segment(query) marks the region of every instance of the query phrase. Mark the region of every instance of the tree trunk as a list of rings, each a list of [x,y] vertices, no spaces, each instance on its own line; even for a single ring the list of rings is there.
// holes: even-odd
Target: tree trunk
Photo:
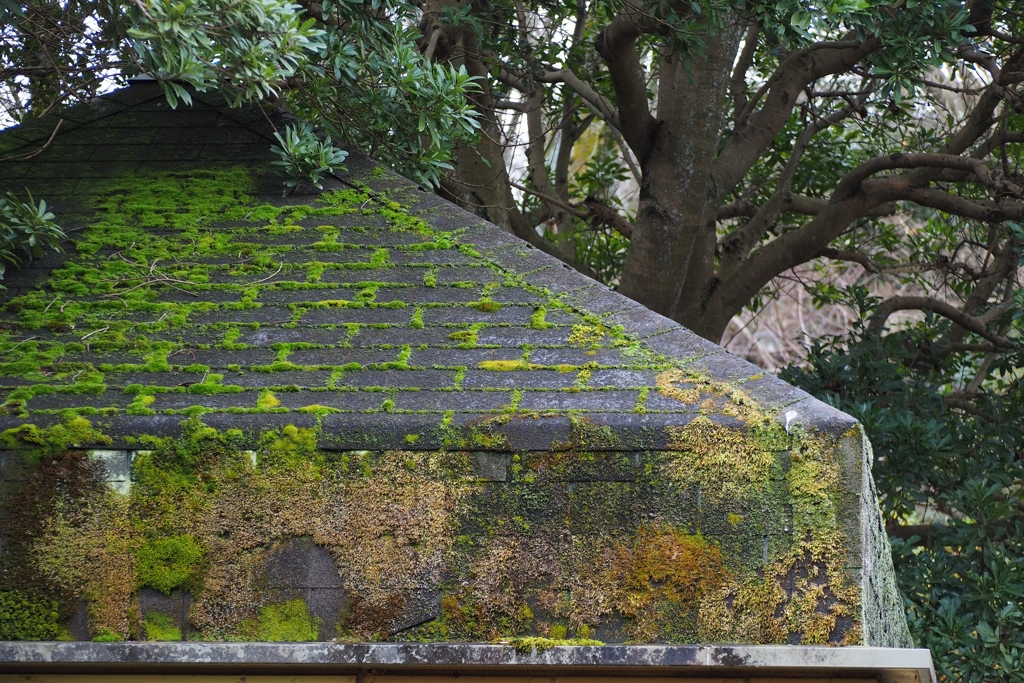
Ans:
[[[512,195],[505,163],[501,129],[495,116],[494,99],[488,87],[487,70],[479,58],[480,49],[473,32],[466,27],[454,27],[443,24],[440,17],[445,8],[460,6],[459,0],[428,0],[422,4],[423,14],[419,28],[421,35],[421,48],[427,60],[447,63],[457,68],[463,65],[470,75],[476,77],[483,90],[470,98],[479,116],[481,133],[478,145],[460,145],[455,149],[454,170],[445,177],[441,184],[442,195],[509,232],[519,234],[528,229]]]
[[[706,57],[686,56],[685,60],[665,46],[658,60],[659,83],[655,135],[648,152],[641,160],[642,182],[637,216],[619,292],[678,322],[717,343],[735,311],[708,310],[706,304],[716,284],[714,273],[716,237],[715,221],[718,198],[711,171],[719,143],[730,74],[739,44],[740,27],[734,24],[725,28],[708,46]]]

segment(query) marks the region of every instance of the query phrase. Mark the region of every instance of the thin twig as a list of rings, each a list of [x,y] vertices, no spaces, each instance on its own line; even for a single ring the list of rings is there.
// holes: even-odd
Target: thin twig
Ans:
[[[31,152],[19,155],[15,155],[2,158],[0,161],[27,161],[37,156],[46,150],[50,146],[65,120],[63,119],[59,119],[47,141],[39,148]]]
[[[95,330],[83,336],[81,339],[83,341],[93,335],[96,334],[108,331],[111,327],[108,325],[100,329]]]
[[[248,284],[253,285],[262,283],[274,278],[280,273],[283,267],[283,262],[281,262],[276,272],[272,274],[272,275]]]
[[[29,337],[19,342],[13,346],[9,349],[7,349],[7,353],[13,350],[22,344],[27,342],[30,341],[37,339],[39,337]]]

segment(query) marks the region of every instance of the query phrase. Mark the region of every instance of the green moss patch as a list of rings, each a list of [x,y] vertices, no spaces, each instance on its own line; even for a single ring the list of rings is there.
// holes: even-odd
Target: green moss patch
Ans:
[[[260,608],[257,617],[242,624],[241,632],[255,640],[277,642],[305,642],[317,640],[319,629],[316,618],[311,615],[305,603],[300,598],[289,601]]]
[[[146,612],[143,629],[146,640],[155,641],[178,641],[182,640],[182,635],[181,631],[174,623],[170,617],[162,613],[154,611]]]
[[[57,601],[47,598],[36,597],[21,591],[0,591],[0,640],[54,640],[66,635],[66,631],[58,623],[59,614]]]
[[[204,555],[204,550],[195,539],[187,535],[180,535],[167,538],[154,539],[145,543],[136,553],[136,574],[139,585],[152,587],[168,595],[174,589],[190,585],[196,580],[198,571]]]

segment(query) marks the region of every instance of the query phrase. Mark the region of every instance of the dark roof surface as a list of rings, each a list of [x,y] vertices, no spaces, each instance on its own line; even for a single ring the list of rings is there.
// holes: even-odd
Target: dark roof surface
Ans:
[[[258,109],[233,110],[201,93],[191,109],[171,110],[153,83],[139,83],[70,111],[47,148],[29,160],[3,163],[3,186],[48,200],[73,238],[66,255],[49,257],[7,275],[1,326],[0,387],[7,394],[5,428],[29,421],[41,427],[67,418],[70,409],[88,417],[116,439],[173,433],[184,416],[202,413],[205,424],[222,428],[321,424],[323,448],[455,447],[494,450],[546,450],[606,427],[604,440],[590,437],[590,449],[663,448],[667,426],[683,426],[700,414],[725,423],[735,421],[728,404],[754,402],[771,411],[805,401],[798,416],[839,417],[803,393],[490,225],[354,153],[323,196],[308,187],[282,199],[280,179],[268,173],[272,118]],[[0,150],[9,158],[37,150],[53,133],[53,118],[0,134]]]

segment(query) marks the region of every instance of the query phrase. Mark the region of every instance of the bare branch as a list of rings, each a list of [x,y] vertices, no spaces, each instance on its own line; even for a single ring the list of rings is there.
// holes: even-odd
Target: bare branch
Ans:
[[[642,185],[642,173],[638,166],[632,151],[619,131],[615,127],[610,127],[609,131],[618,146],[635,182],[638,186]]]
[[[735,201],[720,206],[717,211],[716,220],[721,221],[741,217],[752,217],[757,214],[758,207],[752,201],[747,198],[742,198]]]
[[[958,170],[972,174],[981,183],[990,188],[1009,194],[1019,196],[1024,193],[1024,188],[1010,181],[997,177],[981,160],[952,154],[930,153],[898,153],[887,156],[874,158],[864,162],[845,176],[836,187],[832,195],[832,201],[840,200],[850,196],[857,192],[862,182],[876,173],[887,170],[925,168]]]
[[[820,256],[834,260],[856,263],[862,266],[870,274],[904,274],[925,272],[937,270],[961,270],[964,264],[950,263],[948,259],[941,258],[929,263],[907,263],[887,266],[877,264],[867,255],[854,250],[842,250],[831,248],[826,248],[820,251]]]
[[[867,272],[876,274],[881,272],[881,268],[876,264],[865,254],[852,250],[840,250],[832,248],[821,249],[820,255],[828,259],[857,263],[862,266]]]
[[[575,206],[558,198],[521,185],[513,181],[509,181],[509,185],[518,190],[536,197],[547,203],[550,203],[563,209],[582,219],[586,219],[589,214]]]
[[[949,303],[931,297],[921,296],[894,296],[882,302],[876,309],[867,328],[874,330],[879,330],[883,329],[888,318],[892,313],[902,310],[926,310],[937,314],[948,319],[961,327],[986,339],[1001,348],[1011,348],[1015,343],[1003,336],[989,331],[984,323],[978,318],[967,314]]]
[[[972,314],[982,309],[999,286],[1015,269],[1017,264],[1016,243],[1012,238],[1000,247],[997,240],[993,240],[991,250],[996,256],[989,272],[978,281],[964,303],[962,310],[967,314]],[[1013,302],[1012,296],[1007,295],[1005,301],[979,316],[978,319],[982,324],[987,325],[1002,315]],[[955,327],[944,337],[943,341],[955,343],[961,341],[970,328]]]
[[[647,77],[635,44],[641,32],[640,18],[635,7],[628,6],[600,32],[595,42],[595,48],[605,61],[615,90],[619,107],[618,127],[639,160],[646,157],[656,126],[656,122],[649,108],[647,93]]]
[[[976,394],[980,389],[985,380],[988,376],[992,363],[999,358],[999,354],[990,351],[985,357],[979,365],[978,369],[971,381],[964,389],[964,393],[971,395]]]
[[[543,197],[555,197],[557,192],[552,183],[547,167],[547,157],[545,141],[548,132],[545,128],[543,118],[543,106],[545,91],[541,88],[536,88],[527,98],[527,111],[526,116],[529,141],[526,149],[528,165],[528,176],[533,187],[537,188]],[[561,232],[570,232],[572,224],[572,218],[559,209],[559,205],[544,201],[547,205],[556,207],[551,213]]]
[[[17,77],[37,78],[46,76],[55,72],[54,68],[43,66],[35,66],[33,67],[25,66],[23,67],[9,67],[0,69],[0,81],[5,81]]]
[[[538,81],[548,83],[563,83],[577,93],[600,118],[616,129],[620,129],[619,118],[612,103],[598,93],[587,83],[583,81],[570,70],[565,68],[555,71],[551,71],[537,77]]]
[[[632,238],[633,230],[633,225],[626,220],[613,209],[606,204],[589,195],[583,203],[591,215],[599,222],[613,228],[622,235],[628,239]]]
[[[739,118],[745,109],[747,104],[746,87],[746,73],[752,65],[757,46],[757,41],[759,34],[757,23],[752,23],[748,27],[744,37],[743,47],[737,60],[730,82],[730,91],[733,102],[733,113],[734,125],[739,125]]]
[[[996,129],[989,138],[982,142],[971,155],[974,158],[983,159],[989,156],[994,150],[1002,147],[1007,144],[1024,142],[1024,131],[1011,131],[1002,126]]]
[[[957,55],[966,61],[980,66],[990,73],[993,79],[996,80],[1000,79],[1001,70],[994,56],[990,54],[974,48],[967,44],[962,44],[957,51]]]
[[[537,197],[546,203],[552,204],[561,208],[584,220],[595,220],[614,229],[628,239],[632,236],[633,228],[632,224],[622,217],[613,209],[603,202],[591,196],[586,198],[582,204],[583,209],[557,198],[510,181],[511,186],[523,192]]]
[[[786,57],[766,84],[768,89],[763,106],[738,128],[725,144],[716,160],[713,173],[720,196],[728,195],[745,175],[775,137],[786,125],[802,91],[811,83],[828,75],[844,72],[878,48],[879,44],[873,37],[862,42],[854,40],[819,43],[797,51]]]
[[[0,162],[7,161],[26,161],[35,157],[43,153],[46,149],[50,147],[65,121],[62,117],[57,122],[53,130],[47,140],[40,146],[28,152],[0,158]]]
[[[828,205],[828,201],[824,199],[793,194],[789,193],[783,200],[784,212],[815,216],[822,212]],[[720,221],[740,217],[753,217],[758,212],[758,206],[746,198],[742,198],[719,207],[716,219]],[[879,206],[865,214],[865,217],[883,217],[893,215],[896,211],[896,203],[889,202]]]
[[[523,101],[515,101],[503,99],[504,100],[496,100],[493,105],[493,109],[510,110],[522,113],[526,113],[527,109],[527,104]]]
[[[951,214],[986,222],[999,222],[1007,220],[1024,220],[1024,203],[1005,199],[997,201],[970,199],[954,195],[939,189],[906,187],[897,193],[899,199],[908,200],[920,205],[936,209]]]
[[[721,258],[719,272],[719,276],[725,278],[731,276],[750,252],[772,227],[781,214],[786,210],[786,198],[789,194],[790,184],[799,167],[804,152],[808,145],[816,134],[852,115],[860,106],[859,102],[855,102],[829,115],[818,119],[803,129],[794,144],[786,164],[776,183],[776,188],[769,200],[761,207],[747,223],[731,233],[720,242]]]

